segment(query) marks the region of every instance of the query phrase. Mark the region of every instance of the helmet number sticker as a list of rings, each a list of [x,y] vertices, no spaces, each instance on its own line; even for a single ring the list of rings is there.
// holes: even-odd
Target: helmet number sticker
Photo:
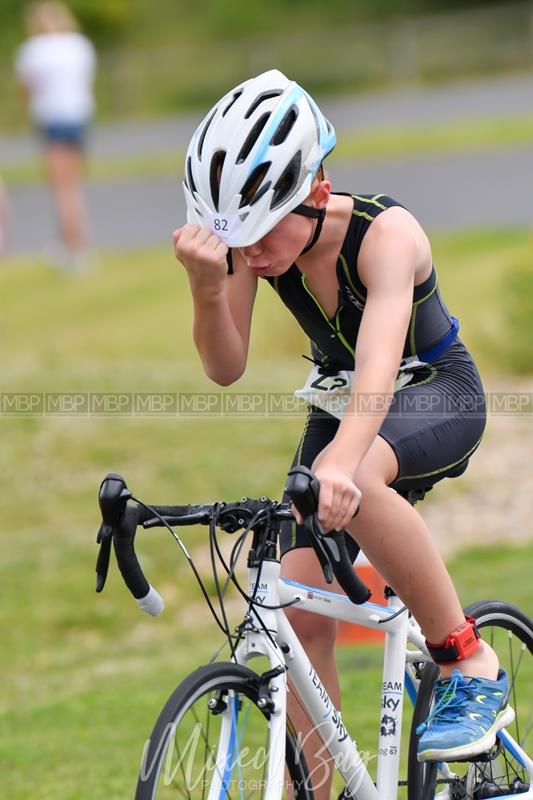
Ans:
[[[241,220],[237,214],[226,215],[210,214],[204,214],[204,225],[212,231],[212,233],[229,246],[234,246],[238,240],[238,236],[241,228]]]

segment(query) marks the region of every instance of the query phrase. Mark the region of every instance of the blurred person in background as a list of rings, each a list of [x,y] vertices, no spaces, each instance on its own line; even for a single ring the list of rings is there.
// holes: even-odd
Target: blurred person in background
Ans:
[[[42,140],[46,176],[52,193],[58,219],[61,239],[64,250],[55,260],[56,265],[73,272],[82,272],[87,268],[90,252],[89,246],[87,213],[83,187],[84,167],[84,151],[88,126],[94,111],[93,84],[96,66],[96,55],[92,43],[79,32],[77,22],[68,8],[60,2],[37,2],[27,7],[26,24],[29,37],[20,47],[16,56],[15,66],[17,77],[28,95],[30,116]]]

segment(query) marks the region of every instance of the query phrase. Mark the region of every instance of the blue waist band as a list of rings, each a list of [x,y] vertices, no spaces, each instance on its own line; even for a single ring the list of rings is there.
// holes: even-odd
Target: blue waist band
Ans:
[[[435,361],[444,354],[444,353],[457,337],[460,325],[458,319],[452,316],[452,326],[449,332],[433,346],[417,354],[419,361],[424,362],[431,363]]]

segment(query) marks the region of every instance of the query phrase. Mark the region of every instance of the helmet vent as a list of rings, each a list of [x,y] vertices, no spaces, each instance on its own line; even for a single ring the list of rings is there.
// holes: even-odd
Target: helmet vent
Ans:
[[[226,155],[226,150],[217,150],[213,155],[210,167],[210,186],[211,194],[214,206],[217,211],[219,210],[219,200],[220,180],[223,166]]]
[[[189,190],[194,193],[197,191],[192,174],[191,157],[189,156],[187,160],[187,170],[186,168],[187,176],[187,182]]]
[[[241,192],[241,197],[240,208],[247,205],[252,205],[257,202],[260,198],[271,186],[271,181],[267,181],[264,185],[261,185],[271,165],[271,162],[265,162],[254,169],[250,174],[243,186]]]
[[[270,112],[269,112],[262,115],[253,126],[244,143],[237,157],[236,162],[238,164],[243,163],[249,155],[251,151],[258,139],[270,116]]]
[[[247,111],[245,115],[245,119],[249,119],[262,102],[280,96],[283,92],[282,88],[278,90],[273,90],[264,92],[258,95]]]
[[[300,149],[291,160],[279,178],[275,185],[272,199],[270,209],[273,210],[289,198],[294,192],[297,186],[300,174],[302,158]]]
[[[319,116],[317,112],[317,108],[312,101],[309,105],[312,112],[315,123],[317,138],[317,142],[321,145],[321,128]]]
[[[200,136],[198,143],[197,151],[198,159],[201,160],[203,146],[206,135],[209,127],[217,110],[215,109],[207,121]]]
[[[222,117],[224,117],[233,105],[243,93],[243,92],[242,88],[234,93],[232,98],[229,103],[224,110],[222,114]]]
[[[286,113],[271,140],[270,145],[279,145],[284,142],[292,129],[298,116],[298,109],[293,105]]]

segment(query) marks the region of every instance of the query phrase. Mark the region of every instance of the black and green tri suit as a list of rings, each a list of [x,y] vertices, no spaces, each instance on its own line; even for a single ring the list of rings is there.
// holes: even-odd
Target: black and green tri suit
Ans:
[[[449,312],[440,294],[434,267],[428,279],[414,288],[411,317],[403,351],[404,360],[416,357],[427,365],[416,369],[411,382],[397,392],[379,433],[392,447],[398,460],[399,471],[392,487],[400,491],[431,486],[443,478],[459,474],[480,442],[486,422],[483,387],[476,367],[467,349],[457,336],[458,324]],[[386,195],[353,195],[353,212],[337,263],[338,307],[334,316],[329,319],[306,285],[305,277],[294,263],[283,276],[266,278],[310,338],[312,355],[325,374],[354,369],[355,347],[366,299],[366,289],[358,275],[357,262],[362,241],[373,220],[386,209],[401,204]],[[338,428],[339,420],[311,405],[305,427],[293,461],[310,467],[316,457],[333,438]],[[293,547],[309,545],[303,528],[294,525],[286,527],[282,537],[282,553]]]

